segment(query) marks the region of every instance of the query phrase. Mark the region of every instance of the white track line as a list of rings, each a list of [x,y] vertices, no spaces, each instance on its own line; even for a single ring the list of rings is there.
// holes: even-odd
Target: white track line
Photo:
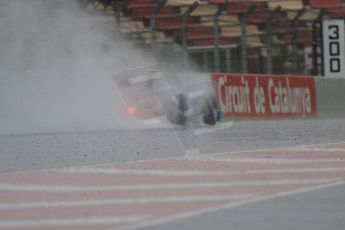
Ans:
[[[237,175],[255,174],[272,173],[304,173],[327,172],[345,172],[345,167],[328,167],[326,168],[309,168],[297,169],[293,168],[289,169],[273,169],[251,170],[242,169],[231,171],[205,171],[189,170],[191,171],[183,170],[157,170],[123,169],[111,169],[89,168],[72,168],[68,169],[56,170],[56,172],[72,173],[93,174],[104,174],[125,175],[148,176],[179,176],[183,177],[196,176],[214,176]]]
[[[289,148],[284,148],[284,150],[294,151],[298,151],[313,152],[326,152],[324,153],[331,152],[341,152],[345,153],[345,148],[323,148],[307,147],[293,147]]]
[[[189,184],[149,184],[141,185],[137,184],[133,185],[125,185],[103,186],[85,186],[45,185],[23,184],[0,184],[0,191],[11,191],[28,192],[51,193],[63,193],[86,192],[98,192],[111,191],[142,190],[146,190],[179,189],[185,189],[208,188],[215,188],[251,186],[256,186],[254,187],[263,186],[292,185],[308,185],[328,183],[332,183],[338,181],[345,180],[345,178],[331,178],[327,179],[298,179],[280,180],[262,181],[258,180],[254,181],[226,182],[193,183]]]
[[[252,198],[254,196],[250,194],[242,194],[240,195],[226,195],[222,196],[218,195],[202,196],[194,196],[172,197],[161,197],[129,198],[111,199],[89,200],[60,201],[40,202],[6,203],[0,203],[0,209],[4,210],[15,209],[47,208],[68,207],[96,206],[115,205],[124,204],[128,205],[133,204],[141,204],[164,203],[183,203],[194,202],[217,201],[232,201],[236,200]]]
[[[118,223],[134,223],[140,221],[147,220],[151,216],[146,216],[120,216],[98,217],[73,218],[60,218],[27,220],[0,221],[0,228],[27,228],[32,229],[46,227],[65,227],[95,225],[120,224]]]
[[[225,154],[230,154],[251,153],[261,153],[266,151],[283,150],[287,150],[290,148],[301,148],[303,149],[322,145],[320,144],[312,144],[308,145],[302,145],[295,147],[276,147],[250,150],[250,149],[246,150],[242,150],[230,152],[218,152],[206,154],[202,155],[206,157],[209,156],[221,156]],[[152,159],[138,160],[122,162],[102,163],[91,165],[92,166],[103,167],[121,165],[125,165],[135,163],[156,162],[158,162],[164,160],[182,160],[186,159],[186,156],[178,157],[173,157],[160,158]],[[42,173],[61,170],[61,168],[57,168],[55,169],[46,169],[22,171],[12,172],[6,172],[0,173],[2,175],[20,175],[24,174],[42,172]],[[340,144],[345,144],[345,142],[329,142],[331,143],[327,143],[321,144],[325,146]],[[83,168],[85,167],[87,168],[91,167],[87,165],[85,166],[78,166]],[[65,167],[67,168],[63,168],[63,170],[68,170],[71,168],[69,167]],[[72,169],[74,168],[73,166]]]
[[[300,164],[307,163],[327,163],[344,162],[345,164],[345,158],[322,159],[312,158],[311,159],[305,158],[269,158],[261,157],[255,158],[233,157],[207,157],[200,156],[196,157],[192,157],[187,160],[192,161],[194,160],[197,161],[215,162],[244,163],[260,163],[281,164],[297,164],[302,163]]]
[[[142,121],[143,124],[147,126],[150,125],[158,124],[162,123],[167,120],[166,116],[161,116],[157,117],[148,119]]]
[[[268,196],[256,197],[252,199],[240,201],[234,203],[226,204],[220,206],[207,208],[201,210],[185,213],[178,214],[173,216],[169,216],[165,218],[156,219],[145,221],[141,223],[119,228],[116,230],[131,230],[145,228],[177,220],[182,219],[188,218],[200,215],[214,212],[218,211],[234,209],[234,208],[250,204],[254,204],[260,202],[277,198],[285,197],[298,194],[329,188],[337,186],[345,185],[345,182],[335,182],[335,183],[323,185],[316,186],[316,187],[300,189],[295,191],[285,192]]]
[[[188,157],[195,156],[200,154],[200,150],[197,148],[191,148],[193,149],[184,150],[185,156]]]
[[[216,153],[202,154],[205,156],[217,156],[227,154],[231,154],[250,153],[260,153],[268,151],[272,152],[273,151],[278,151],[287,150],[291,149],[291,151],[298,151],[312,148],[319,149],[326,152],[325,150],[327,149],[326,147],[324,151],[322,148],[316,148],[322,145],[323,146],[327,146],[339,144],[345,144],[345,142],[330,142],[332,143],[317,144],[303,145],[291,147],[292,146],[280,147],[265,148],[261,149],[243,150],[228,152],[220,152]],[[163,160],[161,159],[156,159],[156,161]]]

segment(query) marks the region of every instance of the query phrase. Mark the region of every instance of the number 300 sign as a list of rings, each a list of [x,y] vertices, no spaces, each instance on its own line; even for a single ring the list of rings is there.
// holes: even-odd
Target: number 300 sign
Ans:
[[[343,20],[323,20],[323,39],[324,69],[324,73],[326,77],[345,77],[345,51],[344,22]]]

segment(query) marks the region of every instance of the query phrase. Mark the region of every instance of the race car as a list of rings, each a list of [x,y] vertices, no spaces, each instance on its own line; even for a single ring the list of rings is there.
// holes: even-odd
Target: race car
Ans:
[[[164,72],[157,70],[149,70],[145,69],[137,69],[131,70],[117,74],[114,78],[127,109],[130,116],[138,122],[146,124],[151,124],[163,117],[172,124],[176,125],[185,126],[189,124],[197,125],[201,124],[214,126],[217,121],[217,116],[216,101],[214,97],[212,85],[209,78],[202,79],[198,78],[197,81],[187,82],[182,82],[178,80],[186,78],[179,77],[179,73],[173,72]]]
[[[189,99],[186,95],[181,93],[174,96],[173,103],[171,103],[169,109],[167,113],[167,117],[170,122],[174,124],[181,125],[185,125],[189,122],[198,122],[202,121],[204,124],[211,125],[215,125],[217,120],[216,117],[216,104],[215,99],[211,95],[205,96],[201,96],[195,99]]]

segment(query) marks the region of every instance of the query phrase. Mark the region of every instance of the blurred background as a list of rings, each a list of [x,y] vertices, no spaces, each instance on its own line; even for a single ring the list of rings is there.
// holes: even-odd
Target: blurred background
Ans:
[[[100,20],[110,27],[117,25],[121,33],[138,47],[151,50],[157,57],[162,58],[169,56],[184,57],[184,62],[196,63],[200,70],[207,72],[230,72],[317,75],[322,75],[321,50],[321,28],[320,23],[325,19],[344,19],[345,11],[340,0],[327,1],[319,0],[260,0],[247,1],[203,0],[196,1],[190,0],[168,0],[164,1],[140,0],[129,0],[125,1],[115,0],[94,1],[90,0],[79,0],[80,5],[84,10],[98,15]]]

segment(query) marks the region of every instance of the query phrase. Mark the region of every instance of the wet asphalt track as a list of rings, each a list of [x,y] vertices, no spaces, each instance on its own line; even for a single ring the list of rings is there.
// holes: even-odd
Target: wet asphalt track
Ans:
[[[86,165],[102,163],[119,162],[183,156],[184,154],[173,132],[169,129],[146,130],[130,130],[80,133],[43,134],[37,135],[5,136],[0,137],[0,149],[1,159],[0,168],[1,172],[25,171],[39,169],[59,168],[69,166]],[[203,230],[212,229],[257,229],[261,230],[286,229],[318,230],[325,229],[345,229],[345,185],[338,186],[265,200],[240,206],[165,223],[155,226],[151,226],[145,229],[199,229]],[[235,122],[232,128],[196,137],[201,154],[263,149],[269,148],[341,142],[345,142],[345,120],[300,120],[278,121],[257,121]]]
[[[21,171],[37,169],[62,168],[60,167],[105,163],[142,160],[183,156],[184,152],[172,129],[143,129],[139,130],[126,130],[72,133],[0,136],[0,172]],[[322,119],[320,120],[248,121],[235,122],[231,128],[199,136],[195,138],[201,154],[206,154],[247,150],[255,150],[278,147],[286,147],[311,144],[345,142],[345,119],[332,120]]]
[[[162,229],[167,230],[195,230],[193,229],[204,230],[214,229],[221,230],[293,230],[297,229],[302,230],[323,230],[327,229],[338,230],[343,230],[345,227],[345,185],[341,185],[289,196],[276,198],[225,210],[217,211],[156,226],[151,226],[143,229],[148,230],[158,230]]]

